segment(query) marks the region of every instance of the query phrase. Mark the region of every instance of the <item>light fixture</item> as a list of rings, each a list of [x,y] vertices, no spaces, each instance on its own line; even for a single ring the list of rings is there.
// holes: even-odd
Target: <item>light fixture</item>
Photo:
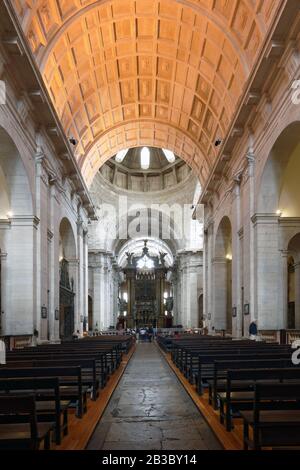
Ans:
[[[230,261],[232,260],[232,255],[231,254],[227,254],[226,257],[227,260]]]
[[[168,316],[168,311],[165,311],[165,316]]]
[[[277,216],[280,217],[282,216],[282,212],[279,208],[276,212]]]
[[[168,297],[168,293],[166,292],[164,292],[164,299],[167,299]]]
[[[144,170],[148,170],[150,165],[150,152],[148,147],[143,147],[141,151],[141,168]]]
[[[124,311],[123,314],[125,318],[127,315],[127,311]]]
[[[72,135],[69,139],[69,142],[74,146],[76,146],[78,142]]]
[[[123,293],[123,298],[126,303],[128,300],[128,293],[126,292]]]
[[[124,149],[120,151],[116,154],[115,161],[118,163],[122,163],[127,154],[129,150],[128,148],[126,149]]]
[[[9,211],[7,214],[8,219],[9,218],[12,218],[13,214],[13,212]]]
[[[174,163],[176,159],[176,158],[173,152],[167,149],[162,149],[163,152],[165,156],[169,163]]]

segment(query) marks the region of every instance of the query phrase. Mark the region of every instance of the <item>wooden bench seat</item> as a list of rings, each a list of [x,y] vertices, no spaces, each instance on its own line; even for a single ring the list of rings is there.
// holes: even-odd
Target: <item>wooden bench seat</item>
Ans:
[[[252,411],[243,411],[241,414],[244,424],[244,429],[243,433],[244,441],[244,449],[248,450],[249,447],[255,450],[259,450],[264,447],[300,446],[300,384],[293,384],[285,383],[283,384],[277,384],[276,386],[268,384],[256,384],[254,392],[254,403]],[[265,400],[274,404],[274,410],[263,410]],[[299,409],[286,410],[285,407],[292,404]],[[252,437],[250,438],[249,428],[252,428]]]
[[[16,396],[0,396],[0,450],[9,449],[22,448],[34,450],[38,450],[41,443],[44,443],[44,450],[50,449],[51,433],[55,427],[55,422],[42,423],[38,423],[36,413],[35,397],[28,395],[14,397]]]
[[[60,390],[58,378],[49,378],[42,377],[38,378],[10,378],[9,380],[1,378],[0,381],[0,396],[7,396],[8,393],[12,394],[17,397],[27,394],[35,397],[37,418],[38,422],[43,421],[55,421],[56,425],[55,432],[56,444],[60,444],[62,435],[67,435],[68,429],[68,409],[70,404],[70,400],[62,400]]]
[[[262,369],[228,370],[227,373],[227,379],[226,392],[217,392],[217,398],[220,408],[220,419],[221,423],[226,422],[226,430],[231,431],[233,423],[232,422],[234,412],[239,414],[240,410],[248,410],[253,408],[255,386],[263,383],[275,388],[282,383],[300,385],[300,368],[293,367],[295,368],[274,369]],[[264,409],[269,409],[269,403],[266,399],[263,404]],[[239,389],[237,392],[234,388],[235,381],[239,383]],[[289,408],[291,404],[287,403],[287,408]],[[275,410],[276,407],[272,405]]]
[[[292,365],[290,358],[284,359],[264,359],[261,358],[253,360],[236,360],[232,361],[220,360],[215,360],[213,366],[213,379],[207,379],[209,394],[209,403],[213,405],[214,409],[218,409],[217,402],[217,393],[226,392],[227,382],[227,371],[237,369],[267,369],[274,368],[281,369],[287,367],[291,367]],[[231,384],[233,390],[238,390],[243,389],[246,384],[244,381],[240,382],[238,380]],[[254,382],[250,381],[248,385],[250,385]]]
[[[32,377],[32,378],[55,377],[59,378],[60,396],[65,400],[75,401],[77,405],[77,417],[82,418],[83,414],[87,411],[87,395],[88,387],[83,386],[82,381],[81,367],[56,367],[16,368],[0,367],[0,378],[10,379],[11,378],[27,378]],[[55,392],[51,392],[49,399],[53,398]]]

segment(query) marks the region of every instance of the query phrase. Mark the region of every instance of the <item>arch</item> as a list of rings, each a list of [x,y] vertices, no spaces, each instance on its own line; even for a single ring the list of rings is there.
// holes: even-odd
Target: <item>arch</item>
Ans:
[[[6,259],[1,264],[1,282],[0,286],[1,292],[1,317],[3,314],[3,334],[16,334],[33,331],[33,313],[35,308],[34,301],[35,265],[34,267],[35,245],[33,227],[37,226],[38,220],[34,218],[32,191],[33,186],[29,180],[28,174],[20,152],[11,136],[1,124],[6,120],[0,112],[0,218],[3,225],[0,231],[0,250]],[[18,292],[18,297],[13,293]],[[21,297],[22,302],[18,301]]]
[[[287,306],[288,310],[287,327],[291,329],[300,327],[300,232],[292,237],[288,245],[288,253],[287,268],[288,274],[287,278],[288,280],[288,304]]]
[[[293,217],[300,216],[300,197],[298,189],[298,181],[297,176],[300,170],[300,121],[294,121],[287,126],[281,133],[273,145],[263,170],[258,193],[257,210],[260,213],[271,213],[275,214],[278,210],[282,211],[282,216],[287,217],[291,216]]]
[[[138,253],[142,251],[144,244],[144,238],[138,238],[136,239],[124,241],[117,246],[115,251],[118,258],[118,265],[123,268],[126,264],[126,252],[133,252]],[[162,240],[158,239],[151,238],[147,238],[147,246],[149,249],[149,253],[153,256],[158,256],[160,252],[168,252],[165,260],[168,267],[172,266],[174,263],[174,253],[169,244]]]
[[[202,292],[198,298],[198,326],[199,328],[203,328],[204,324],[203,307],[203,301],[204,297]]]
[[[119,151],[129,146],[131,148],[149,146],[159,148],[167,148],[183,159],[199,178],[202,186],[203,185],[210,171],[215,153],[215,147],[208,151],[200,149],[197,141],[174,125],[158,120],[154,122],[150,119],[146,120],[132,120],[130,123],[122,122],[95,140],[79,160],[79,164],[83,175],[88,186],[90,187],[97,172],[102,165]]]
[[[4,219],[8,217],[26,215],[33,215],[33,206],[32,195],[26,171],[18,150],[12,139],[3,127],[0,126],[0,218]]]
[[[212,166],[217,154],[214,144],[215,140],[224,136],[228,129],[245,84],[258,56],[272,22],[282,5],[279,0],[254,5],[238,0],[234,2],[212,2],[203,4],[196,0],[111,0],[79,2],[69,2],[58,0],[54,3],[39,1],[25,4],[15,0],[13,3],[67,135],[72,134],[79,141],[76,153],[81,166],[86,165],[91,157],[96,172],[104,155],[91,149],[95,144],[106,147],[107,158],[115,153],[118,146],[128,147],[127,141],[116,132],[116,128],[125,122],[129,128],[137,120],[140,124],[140,136],[130,137],[130,129],[126,137],[136,146],[145,140],[144,130],[153,147],[162,123],[173,126],[180,140],[189,139],[197,151],[182,156],[188,159],[194,154],[199,177]],[[83,173],[90,185],[93,176],[84,168]],[[165,135],[163,139],[165,148],[168,143]]]
[[[59,326],[60,338],[64,340],[71,339],[74,332],[75,318],[75,304],[76,286],[77,272],[78,268],[76,258],[76,245],[74,233],[70,222],[65,216],[61,221],[59,229],[59,255],[60,277],[59,304]]]
[[[75,235],[71,224],[69,220],[65,217],[63,217],[60,223],[59,232],[60,236],[60,240],[59,253],[60,259],[64,258],[68,261],[76,259],[76,246]]]
[[[93,330],[94,321],[93,316],[93,299],[91,295],[88,295],[88,330],[91,331]]]
[[[229,217],[225,216],[220,223],[216,234],[214,248],[214,260],[213,264],[214,276],[214,328],[223,330],[232,331],[232,226]]]

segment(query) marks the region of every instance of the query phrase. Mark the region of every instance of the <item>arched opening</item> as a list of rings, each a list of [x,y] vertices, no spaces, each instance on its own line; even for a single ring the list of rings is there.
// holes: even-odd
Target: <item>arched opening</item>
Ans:
[[[88,330],[91,331],[93,330],[93,300],[91,296],[89,294],[88,299]]]
[[[300,328],[300,232],[291,239],[288,245],[288,254],[289,254],[287,267],[288,271],[288,297],[288,311],[287,325],[288,329]]]
[[[290,327],[299,327],[297,308],[297,302],[293,300],[293,291],[294,279],[297,286],[297,258],[298,254],[297,237],[293,238],[300,230],[300,197],[299,188],[300,156],[300,122],[296,121],[289,125],[279,136],[273,146],[262,173],[257,202],[257,219],[255,225],[255,238],[257,242],[256,256],[257,262],[257,302],[256,311],[260,330],[284,329]],[[270,277],[268,273],[274,273]],[[282,265],[282,270],[278,268]]]
[[[231,223],[228,217],[224,217],[221,222],[218,229],[215,241],[214,262],[214,326],[216,330],[225,330],[232,333],[232,234]]]
[[[60,276],[59,305],[59,309],[60,313],[59,318],[59,330],[61,339],[66,340],[71,339],[74,331],[75,321],[75,298],[76,292],[75,281],[76,277],[75,273],[76,265],[76,247],[74,235],[71,225],[68,219],[64,218],[61,222],[59,231],[60,237],[59,254]]]
[[[198,326],[199,328],[203,328],[204,324],[203,321],[203,294],[201,294],[198,299]]]
[[[20,333],[32,334],[37,325],[34,316],[34,263],[33,226],[36,226],[36,221],[33,216],[33,209],[32,196],[27,174],[19,152],[15,144],[4,128],[0,127],[0,217],[1,223],[0,234],[0,333],[15,335]]]
[[[283,217],[300,217],[299,173],[300,169],[300,122],[294,122],[287,127],[278,138],[271,151],[262,175],[258,197],[258,212],[266,214],[279,214]]]
[[[288,259],[287,270],[288,268],[288,325],[288,329],[294,329],[295,327],[295,287],[296,289],[295,282],[295,264],[294,259],[291,255]]]

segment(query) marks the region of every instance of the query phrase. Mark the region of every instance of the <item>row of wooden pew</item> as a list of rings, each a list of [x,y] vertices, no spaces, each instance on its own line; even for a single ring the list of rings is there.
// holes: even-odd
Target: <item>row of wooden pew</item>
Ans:
[[[225,425],[227,431],[231,432],[234,428],[236,418],[243,418],[243,435],[244,449],[252,448],[257,449],[268,447],[295,447],[300,445],[300,367],[293,364],[292,359],[293,349],[288,345],[271,344],[247,340],[239,340],[210,336],[198,336],[194,335],[174,339],[158,337],[158,343],[165,351],[169,350],[174,364],[196,389],[199,395],[208,398],[208,404],[218,411],[220,422]]]
[[[47,344],[8,352],[6,356],[6,364],[0,366],[0,449],[23,448],[37,449],[42,448],[47,449],[51,448],[51,441],[55,440],[55,444],[60,445],[64,436],[68,435],[68,416],[71,409],[75,408],[76,417],[80,420],[87,411],[89,400],[101,399],[101,389],[105,387],[110,377],[120,365],[123,353],[128,353],[133,342],[132,336],[112,336],[108,335],[81,339],[59,344]]]

